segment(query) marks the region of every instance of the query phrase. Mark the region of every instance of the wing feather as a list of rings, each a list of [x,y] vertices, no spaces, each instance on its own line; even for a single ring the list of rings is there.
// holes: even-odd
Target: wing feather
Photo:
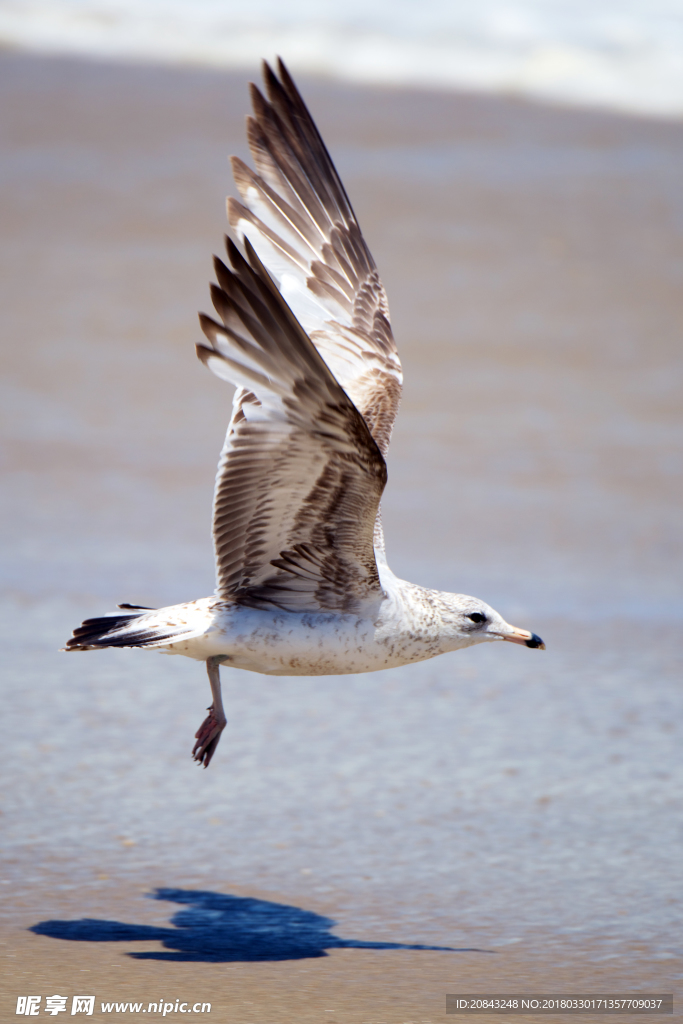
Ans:
[[[389,310],[384,289],[343,186],[317,128],[283,62],[278,62],[279,79],[268,65],[264,65],[265,96],[254,86],[250,87],[254,116],[248,119],[247,134],[256,172],[234,157],[233,170],[241,201],[228,199],[228,220],[240,240],[248,239],[278,285],[279,290],[339,382],[367,422],[382,453],[386,454],[401,395],[402,372],[390,325]]]
[[[215,374],[238,387],[233,403],[233,415],[219,464],[214,499],[214,539],[217,567],[217,592],[222,598],[255,607],[274,606],[296,611],[354,611],[382,595],[373,547],[373,532],[387,468],[367,424],[297,321],[247,240],[247,262],[232,242],[227,241],[231,268],[216,260],[218,284],[211,291],[220,323],[202,314],[199,321],[210,344],[196,346],[200,358]]]

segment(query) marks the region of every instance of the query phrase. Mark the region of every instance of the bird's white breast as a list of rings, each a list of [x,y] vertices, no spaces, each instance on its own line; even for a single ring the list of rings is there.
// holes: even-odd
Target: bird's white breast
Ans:
[[[164,645],[169,652],[203,660],[212,656],[225,655],[226,665],[270,675],[312,675],[345,674],[380,670],[427,659],[454,647],[468,645],[457,643],[444,644],[445,638],[429,609],[425,608],[422,615],[407,615],[401,592],[390,593],[366,616],[335,613],[300,613],[255,609],[215,601],[204,611],[207,629],[202,635]]]

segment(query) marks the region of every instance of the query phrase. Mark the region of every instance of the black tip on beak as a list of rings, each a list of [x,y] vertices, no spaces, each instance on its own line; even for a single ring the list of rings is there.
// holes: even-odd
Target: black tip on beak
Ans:
[[[545,650],[545,644],[539,636],[533,633],[532,633],[530,639],[525,642],[526,646],[530,648],[539,649]]]

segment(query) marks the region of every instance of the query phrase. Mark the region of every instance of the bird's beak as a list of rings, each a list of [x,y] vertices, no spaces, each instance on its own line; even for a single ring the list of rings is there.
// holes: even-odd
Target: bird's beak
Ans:
[[[496,632],[503,640],[526,646],[530,648],[545,650],[546,648],[545,644],[539,636],[529,631],[512,626],[506,625],[505,631],[501,630]]]

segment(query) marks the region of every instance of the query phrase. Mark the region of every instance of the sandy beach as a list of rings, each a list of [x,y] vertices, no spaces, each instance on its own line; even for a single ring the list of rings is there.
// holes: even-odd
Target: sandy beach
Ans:
[[[209,696],[202,665],[140,652],[57,653],[76,624],[125,600],[157,607],[209,594],[214,584],[209,524],[213,478],[232,397],[195,359],[196,311],[210,309],[211,253],[221,251],[229,152],[245,157],[246,75],[0,53],[2,414],[2,904],[0,915],[3,1019],[14,1019],[17,997],[62,995],[96,995],[95,1020],[156,1020],[153,1011],[101,1012],[102,1002],[210,1001],[212,1022],[399,1024],[445,1020],[446,992],[673,992],[681,989],[680,813],[681,809],[681,405],[683,297],[683,124],[538,105],[511,98],[363,87],[305,78],[299,82],[346,186],[386,285],[406,380],[383,507],[389,560],[395,572],[422,584],[477,595],[547,641],[546,653],[493,644],[401,670],[358,677],[274,680],[231,671],[225,683],[229,727],[209,772],[199,771],[188,754]]]

